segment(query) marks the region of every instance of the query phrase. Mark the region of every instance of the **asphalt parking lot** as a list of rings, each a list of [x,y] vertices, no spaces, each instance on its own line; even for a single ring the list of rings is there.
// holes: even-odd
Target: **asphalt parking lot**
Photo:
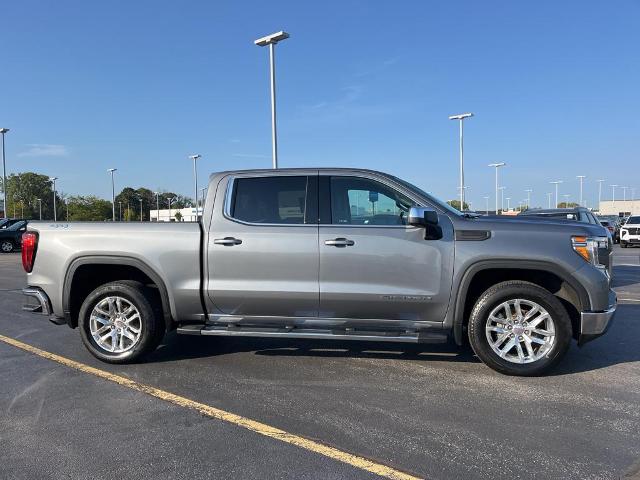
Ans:
[[[57,355],[258,421],[423,478],[538,478],[589,479],[640,478],[640,443],[640,248],[622,250],[616,245],[614,277],[620,304],[615,321],[607,334],[580,349],[574,345],[559,368],[546,378],[505,377],[482,365],[467,349],[460,351],[455,346],[364,344],[336,342],[201,338],[170,335],[160,349],[144,364],[113,366],[98,362],[83,348],[77,331],[49,323],[44,317],[22,312],[19,290],[26,283],[18,254],[0,255],[0,334]],[[374,474],[354,466],[176,405],[74,369],[0,342],[0,478],[289,478],[375,478]]]

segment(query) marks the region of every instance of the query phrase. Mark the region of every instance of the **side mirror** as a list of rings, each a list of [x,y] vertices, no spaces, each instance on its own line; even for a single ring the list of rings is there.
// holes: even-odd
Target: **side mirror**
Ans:
[[[425,240],[436,240],[442,238],[442,228],[438,225],[439,221],[437,212],[431,208],[419,207],[410,207],[408,219],[408,224],[413,226],[425,228]]]

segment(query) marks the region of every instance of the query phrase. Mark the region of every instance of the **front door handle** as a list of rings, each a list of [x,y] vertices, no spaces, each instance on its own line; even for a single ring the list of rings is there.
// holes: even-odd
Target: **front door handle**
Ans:
[[[232,237],[224,237],[226,238],[214,239],[213,242],[214,244],[227,246],[231,246],[238,245],[242,243],[242,240]]]
[[[332,240],[328,240],[324,241],[325,245],[340,247],[352,246],[356,243],[354,241],[349,239],[343,238],[337,238]]]

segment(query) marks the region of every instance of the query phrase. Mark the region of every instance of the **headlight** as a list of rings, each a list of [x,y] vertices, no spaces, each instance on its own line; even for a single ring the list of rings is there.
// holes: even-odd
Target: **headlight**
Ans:
[[[601,266],[598,256],[598,248],[608,248],[608,239],[604,237],[573,236],[571,239],[572,241],[572,246],[575,252],[579,254],[584,260],[596,266]]]

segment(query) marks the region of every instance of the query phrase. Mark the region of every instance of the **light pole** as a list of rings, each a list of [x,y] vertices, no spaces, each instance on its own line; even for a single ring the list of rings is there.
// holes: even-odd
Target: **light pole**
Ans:
[[[199,158],[201,158],[201,155],[197,154],[189,156],[193,161],[194,183],[194,200],[196,211],[196,219],[198,216],[198,191],[197,174],[197,170],[196,163]]]
[[[5,134],[10,130],[7,128],[0,128],[0,133],[2,137],[2,152],[3,174],[3,202],[4,200],[3,209],[3,218],[8,218],[7,211],[7,195],[6,172],[5,149]]]
[[[552,191],[547,193],[548,201],[548,207],[550,210],[551,206],[551,199],[553,195]]]
[[[277,139],[276,118],[276,89],[275,66],[275,45],[279,42],[288,38],[289,38],[289,34],[283,31],[281,31],[255,40],[254,44],[258,46],[269,46],[270,62],[270,78],[271,100],[272,141],[272,154],[273,168],[278,169]]]
[[[489,200],[489,196],[484,196],[485,202],[486,203],[485,207],[485,212],[486,216],[488,216]]]
[[[173,198],[168,198],[169,210],[169,223],[171,220],[171,205],[172,201],[174,201],[176,197],[171,197]]]
[[[558,188],[559,184],[563,183],[562,179],[558,181],[551,181],[550,184],[554,184],[555,186],[555,207],[553,208],[558,208]]]
[[[114,172],[118,170],[115,168],[111,168],[107,170],[111,174],[112,192],[112,221],[116,222],[115,221],[115,195],[114,176]]]
[[[598,211],[600,211],[600,207],[602,192],[602,183],[606,180],[602,179],[597,180],[597,181],[599,185],[598,192]]]
[[[206,195],[207,187],[204,187],[200,189],[201,193],[201,203],[202,213],[204,213],[204,208]]]
[[[39,198],[35,199],[38,201],[39,205],[39,219],[41,222],[42,218],[42,200]]]
[[[623,201],[626,201],[626,191],[628,187],[626,186],[622,186],[620,187],[623,191]]]
[[[58,221],[57,220],[56,197],[56,181],[59,177],[51,177],[48,179],[52,182],[53,198],[53,202],[54,222]]]
[[[527,192],[527,199],[526,208],[527,210],[530,209],[531,195],[531,194],[533,190],[531,189],[526,189],[525,192]]]
[[[502,167],[506,165],[507,164],[505,162],[497,163],[490,164],[487,166],[496,168],[495,169],[495,186],[496,196],[495,201],[496,215],[498,215],[498,192],[499,188],[498,177],[498,170],[501,166]]]
[[[578,178],[580,182],[580,187],[579,202],[579,206],[583,206],[583,182],[586,177],[585,175],[579,175],[575,178]]]
[[[500,210],[501,212],[504,211],[504,191],[506,188],[505,186],[501,186],[498,188],[500,191],[501,200],[500,205]]]
[[[139,199],[140,203],[140,222],[143,222],[143,199],[141,198]]]
[[[157,211],[156,220],[157,222],[161,221],[159,219],[160,216],[159,211],[159,196],[160,192],[159,191],[155,191],[157,192],[154,192],[156,196],[156,201]]]
[[[465,114],[452,115],[448,117],[451,120],[459,120],[459,138],[460,168],[459,177],[460,199],[460,211],[464,211],[464,201],[465,197],[464,184],[464,160],[463,137],[463,127],[464,119],[468,118],[473,117],[473,113],[463,113]]]
[[[119,221],[122,221],[122,202],[119,202]]]
[[[615,188],[619,186],[616,184],[614,185],[610,185],[612,188],[612,202],[615,203]]]

